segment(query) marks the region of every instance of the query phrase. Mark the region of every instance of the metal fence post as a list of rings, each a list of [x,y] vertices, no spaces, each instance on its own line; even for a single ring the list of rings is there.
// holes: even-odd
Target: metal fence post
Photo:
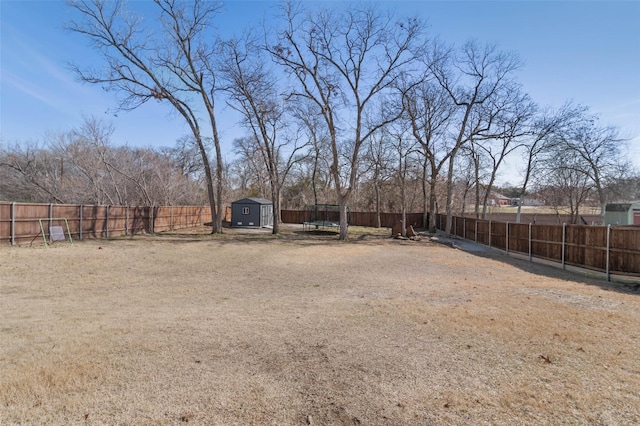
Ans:
[[[610,281],[610,243],[611,225],[607,225],[607,229],[606,248],[606,275],[607,281]]]
[[[565,270],[565,250],[566,230],[566,223],[563,223],[562,228],[562,246],[561,259],[562,269]]]
[[[48,229],[50,234],[52,226],[53,226],[53,217],[54,219],[53,210],[53,203],[50,203],[49,206],[49,227]],[[44,238],[44,235],[43,236]]]

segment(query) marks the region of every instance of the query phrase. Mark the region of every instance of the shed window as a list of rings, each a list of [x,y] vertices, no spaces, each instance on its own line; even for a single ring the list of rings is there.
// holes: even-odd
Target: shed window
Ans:
[[[250,213],[250,208],[248,207],[243,207],[242,210],[242,214],[245,215],[249,215]]]

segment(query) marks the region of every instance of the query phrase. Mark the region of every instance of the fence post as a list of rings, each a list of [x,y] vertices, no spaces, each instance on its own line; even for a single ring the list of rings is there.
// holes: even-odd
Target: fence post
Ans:
[[[53,225],[53,203],[50,203],[49,206],[49,215],[48,213],[49,219],[49,233],[51,232],[51,228]]]
[[[474,219],[474,242],[478,243],[477,242],[477,237],[478,231],[477,233],[478,223],[478,218]]]
[[[173,229],[173,205],[170,205],[170,221],[169,230],[172,231]]]
[[[562,257],[561,261],[562,265],[562,269],[565,270],[565,250],[566,230],[566,223],[563,223],[562,228],[562,252],[561,257]]]
[[[129,214],[129,208],[128,203],[125,207],[125,235],[128,235]]]
[[[11,246],[15,245],[15,223],[16,219],[15,208],[15,202],[11,202],[11,213],[10,232],[10,236]]]
[[[489,248],[491,248],[491,244],[492,228],[492,222],[493,221],[489,220],[489,224],[488,239],[488,244]]]
[[[109,205],[107,205],[106,208],[106,213],[105,228],[105,232],[106,238],[109,238]]]
[[[606,248],[606,275],[607,281],[610,281],[610,243],[611,225],[607,225],[607,229]]]
[[[533,224],[529,223],[528,246],[529,244],[529,260],[531,263],[532,259],[532,225]]]
[[[506,253],[508,256],[509,252],[509,222],[506,222],[506,234],[505,245]]]
[[[83,238],[83,206],[81,203],[79,206],[79,239],[82,240]]]
[[[466,239],[466,219],[467,218],[463,217],[463,236],[462,234],[463,239]]]

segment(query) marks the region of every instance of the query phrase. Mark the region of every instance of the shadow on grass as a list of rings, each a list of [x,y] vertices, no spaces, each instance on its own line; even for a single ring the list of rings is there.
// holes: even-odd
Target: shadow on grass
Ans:
[[[444,243],[453,249],[459,249],[477,257],[495,260],[515,267],[531,274],[599,287],[603,289],[629,294],[640,295],[640,277],[628,276],[612,275],[611,281],[607,281],[604,272],[568,265],[564,271],[562,268],[562,264],[545,259],[534,258],[530,262],[527,255],[519,253],[507,253],[503,251],[486,247],[486,250],[469,250],[462,247],[450,246],[452,245]]]

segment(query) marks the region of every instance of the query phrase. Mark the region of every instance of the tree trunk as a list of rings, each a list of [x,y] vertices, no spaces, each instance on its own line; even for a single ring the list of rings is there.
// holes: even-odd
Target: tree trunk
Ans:
[[[380,199],[380,188],[379,186],[376,182],[375,184],[376,206],[376,226],[377,228],[381,228],[381,224]]]
[[[451,235],[452,224],[453,198],[453,186],[454,164],[454,155],[451,155],[449,159],[449,163],[447,179],[447,186],[446,203],[445,210],[446,216],[445,235]]]
[[[217,208],[212,233],[222,233],[223,229],[222,224],[224,215],[222,198],[223,196],[223,186],[224,182],[223,169],[224,165],[223,161],[222,154],[215,116],[212,115],[211,118],[216,157],[216,194],[217,198],[216,203]]]
[[[402,227],[402,236],[405,237],[407,236],[406,231],[407,227],[406,212],[406,204],[405,200],[406,196],[406,192],[405,188],[404,181],[402,181],[401,196],[401,205]]]
[[[480,198],[480,192],[479,169],[479,161],[474,157],[475,173],[475,196],[474,211],[476,219],[480,219],[480,212],[479,208]],[[482,220],[486,218],[485,212],[483,212]]]
[[[339,240],[347,240],[348,232],[348,214],[347,201],[347,197],[340,196],[339,208],[340,224],[340,231]]]
[[[436,206],[437,201],[435,189],[436,187],[436,180],[433,175],[430,182],[429,207],[429,233],[435,234],[437,230],[436,227],[436,211],[437,207]]]
[[[421,186],[423,199],[423,209],[422,228],[427,229],[429,225],[429,203],[427,193],[427,161],[425,156],[425,161],[423,164],[423,170]]]
[[[281,189],[277,188],[272,190],[273,214],[273,223],[272,234],[279,234],[280,224],[280,211],[281,207],[280,196],[280,190]]]
[[[218,233],[216,217],[216,208],[217,210],[216,198],[214,190],[213,177],[206,149],[200,135],[194,132],[194,137],[198,145],[202,160],[205,173],[205,177],[208,197],[212,220],[212,234]]]
[[[524,201],[524,190],[520,195],[518,201],[517,211],[516,218],[516,223],[521,223],[521,208]]]

